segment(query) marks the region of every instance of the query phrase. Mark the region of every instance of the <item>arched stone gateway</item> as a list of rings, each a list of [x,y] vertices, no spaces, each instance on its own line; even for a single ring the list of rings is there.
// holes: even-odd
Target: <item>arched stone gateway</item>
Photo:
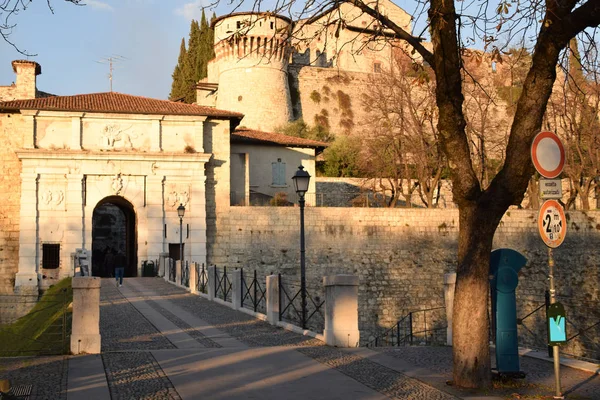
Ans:
[[[135,208],[128,200],[120,196],[110,196],[101,200],[94,209],[92,219],[92,276],[109,277],[114,275],[114,266],[106,263],[106,256],[110,251],[115,255],[124,255],[126,260],[125,271],[125,277],[132,277],[137,276],[137,226]]]

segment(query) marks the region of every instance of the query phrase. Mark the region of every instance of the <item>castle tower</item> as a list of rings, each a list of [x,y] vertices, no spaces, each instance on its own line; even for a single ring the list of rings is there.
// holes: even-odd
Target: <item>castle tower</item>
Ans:
[[[285,17],[264,13],[236,13],[216,19],[213,23],[215,35],[214,43],[215,57],[209,65],[209,76],[218,77],[218,90],[216,104],[216,108],[240,112],[246,115],[240,125],[253,129],[269,131],[288,122],[293,114],[288,83],[289,35],[291,20]]]

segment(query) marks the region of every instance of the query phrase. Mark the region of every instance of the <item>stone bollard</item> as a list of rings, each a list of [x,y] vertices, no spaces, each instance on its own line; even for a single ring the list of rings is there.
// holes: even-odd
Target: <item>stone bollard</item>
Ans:
[[[241,269],[236,269],[232,271],[232,303],[235,310],[241,309],[242,307],[241,300],[242,302],[242,273]]]
[[[183,286],[182,281],[181,283],[182,273],[182,265],[181,260],[177,260],[175,266],[176,273],[175,278],[175,284],[178,286]]]
[[[209,299],[210,300],[214,300],[215,296],[215,284],[216,284],[215,280],[215,276],[216,266],[212,265],[213,266],[208,266],[207,271],[207,291]]]
[[[358,347],[360,338],[358,326],[358,290],[359,280],[358,276],[352,275],[334,275],[323,277],[323,284],[325,287],[325,324],[324,335],[326,344],[331,346],[342,347]]]
[[[455,289],[456,277],[456,273],[448,273],[444,275],[444,295],[446,312],[447,324],[447,345],[452,346],[452,321],[453,305]]]
[[[160,253],[159,254],[159,259],[158,276],[163,278],[168,275],[168,264],[167,266],[169,254],[170,253],[162,252]]]
[[[197,265],[199,265],[195,262],[192,262],[188,265],[190,265],[189,270],[189,287],[190,293],[194,294],[197,293]]]
[[[275,325],[279,322],[280,303],[279,282],[279,275],[270,275],[266,277],[266,309],[267,319],[270,324]]]
[[[71,340],[71,354],[99,354],[101,349],[101,336],[99,332],[99,308],[101,279],[97,277],[72,277],[73,299],[72,327]]]

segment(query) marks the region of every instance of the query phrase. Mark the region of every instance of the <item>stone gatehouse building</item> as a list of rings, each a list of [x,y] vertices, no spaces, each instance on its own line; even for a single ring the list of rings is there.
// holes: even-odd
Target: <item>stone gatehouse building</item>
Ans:
[[[215,236],[217,208],[230,206],[230,182],[236,182],[240,190],[250,190],[249,177],[268,175],[254,169],[268,152],[269,161],[283,160],[295,167],[302,164],[314,174],[315,151],[323,148],[323,143],[247,130],[234,131],[244,114],[209,107],[153,99],[111,92],[66,96],[40,95],[35,79],[41,72],[40,64],[29,61],[13,61],[18,83],[0,89],[0,155],[4,173],[0,179],[0,298],[13,295],[34,295],[60,279],[74,274],[74,255],[85,257],[93,275],[110,276],[103,263],[104,255],[110,251],[126,257],[126,276],[140,276],[143,260],[157,260],[162,253],[178,259],[181,234],[185,259],[206,263],[211,237]],[[290,187],[293,169],[288,169],[283,184]],[[176,210],[182,204],[185,208],[184,220],[180,221]],[[241,158],[247,162],[230,163]]]

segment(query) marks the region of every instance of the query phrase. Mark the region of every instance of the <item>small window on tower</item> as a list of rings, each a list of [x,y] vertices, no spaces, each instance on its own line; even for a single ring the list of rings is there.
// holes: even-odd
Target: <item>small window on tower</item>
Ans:
[[[60,264],[60,244],[53,244],[47,243],[42,245],[42,268],[47,269],[55,269],[59,268]]]
[[[274,22],[270,22],[270,29],[274,29]]]
[[[377,62],[376,61],[373,65],[373,72],[376,73],[381,73],[381,63]]]
[[[242,22],[238,21],[236,23],[236,28],[239,29],[241,28],[241,23]]]

